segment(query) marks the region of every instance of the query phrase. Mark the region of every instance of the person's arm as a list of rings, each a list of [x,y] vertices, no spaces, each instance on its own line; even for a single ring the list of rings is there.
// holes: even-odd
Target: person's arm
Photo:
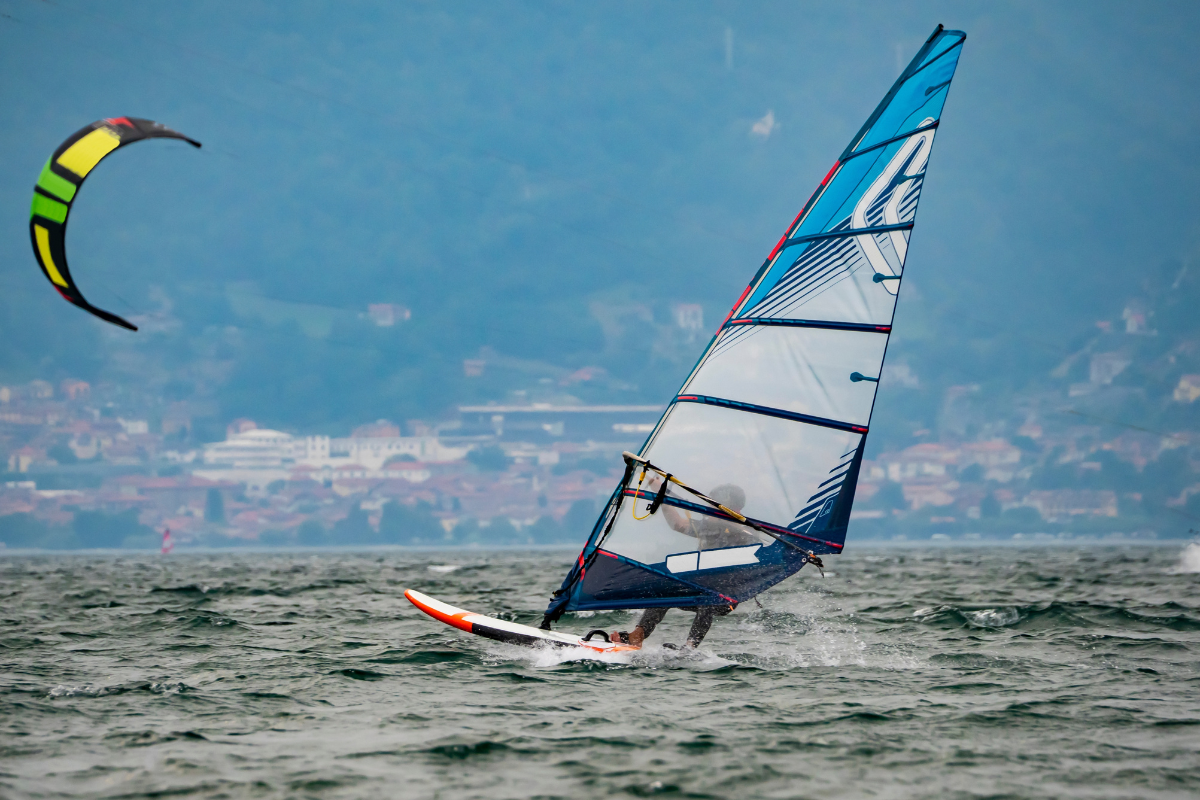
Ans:
[[[663,503],[660,509],[671,528],[677,532],[694,537],[697,535],[692,531],[691,521],[677,509]],[[648,484],[648,491],[657,492],[662,483],[662,479],[656,476]]]

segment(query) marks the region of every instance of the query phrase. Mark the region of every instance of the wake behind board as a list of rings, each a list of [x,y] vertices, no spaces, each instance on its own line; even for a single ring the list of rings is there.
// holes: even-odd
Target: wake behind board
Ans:
[[[405,597],[419,609],[439,621],[475,635],[506,643],[530,647],[552,646],[558,648],[576,648],[583,651],[582,655],[630,653],[641,649],[634,646],[607,641],[598,633],[587,638],[564,633],[540,629],[463,610],[410,589],[405,591]]]

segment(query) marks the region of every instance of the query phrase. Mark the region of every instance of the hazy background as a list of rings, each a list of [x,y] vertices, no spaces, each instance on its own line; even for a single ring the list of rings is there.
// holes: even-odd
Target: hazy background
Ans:
[[[882,385],[868,454],[907,446],[944,428],[949,387],[975,385],[954,435],[986,439],[988,422],[1036,407],[1044,422],[1077,410],[1114,437],[1130,426],[1165,432],[1196,428],[1196,405],[1170,399],[1182,375],[1200,373],[1197,174],[1200,9],[1193,3],[493,3],[455,4],[48,2],[0,0],[0,147],[0,382],[81,378],[142,404],[190,402],[195,443],[217,440],[235,416],[296,433],[336,433],[375,418],[439,420],[462,402],[557,399],[563,374],[597,367],[569,390],[575,402],[664,403],[704,347],[671,328],[673,304],[701,303],[706,331],[715,327],[814,187],[937,22],[969,34],[931,162],[888,360],[912,378]],[[118,330],[65,305],[47,285],[28,249],[28,203],[38,171],[58,142],[93,119],[116,115],[151,117],[204,142],[201,152],[174,142],[147,142],[113,156],[92,175],[73,210],[67,251],[80,286],[95,304],[143,321],[139,334]],[[1102,393],[1069,399],[1067,386],[1088,380],[1088,354],[1120,347],[1133,363]],[[409,306],[411,321],[381,329],[362,316],[370,302]],[[1145,311],[1152,334],[1118,339],[1130,307]],[[465,377],[462,359],[487,361],[485,375]]]

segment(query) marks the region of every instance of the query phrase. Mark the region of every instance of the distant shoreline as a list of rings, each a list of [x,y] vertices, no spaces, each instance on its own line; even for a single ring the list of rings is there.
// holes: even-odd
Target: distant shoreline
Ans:
[[[135,556],[153,555],[162,558],[176,558],[192,555],[235,554],[323,554],[372,553],[444,553],[467,554],[535,552],[578,552],[580,546],[569,544],[548,544],[544,545],[498,545],[490,547],[453,547],[426,545],[380,545],[362,546],[182,548],[165,557],[151,549],[89,549],[67,550],[0,548],[0,557],[47,556]],[[1065,540],[1028,539],[954,540],[866,540],[848,545],[848,552],[871,549],[893,549],[897,550],[1011,548],[1018,549],[1059,548],[1075,546],[1100,547],[1181,547],[1197,541],[1196,536],[1158,539],[1126,539],[1080,538]]]

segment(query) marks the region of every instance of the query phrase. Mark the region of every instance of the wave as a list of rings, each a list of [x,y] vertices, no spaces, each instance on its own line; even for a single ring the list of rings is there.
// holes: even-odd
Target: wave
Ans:
[[[193,688],[181,682],[161,682],[139,681],[108,686],[97,686],[93,684],[75,685],[59,684],[47,691],[47,696],[54,698],[85,697],[103,697],[143,691],[155,694],[181,694]]]
[[[432,665],[467,660],[476,660],[474,656],[466,652],[450,650],[429,650],[407,651],[390,650],[367,660],[372,663],[395,664]]]
[[[348,586],[362,586],[369,585],[365,578],[344,579],[330,578],[299,585],[247,586],[239,585],[191,583],[175,586],[153,586],[149,589],[150,593],[168,594],[195,599],[209,599],[219,597],[260,597],[265,596],[288,597],[308,592],[332,589]]]
[[[964,627],[982,629],[1014,628],[1019,629],[1051,630],[1085,629],[1091,631],[1099,626],[1143,632],[1166,629],[1178,632],[1200,631],[1200,614],[1196,610],[1173,601],[1135,609],[1119,605],[1084,602],[1062,602],[1052,601],[1037,604],[959,606],[946,604],[919,608],[912,612],[911,618],[920,624],[944,627]]]
[[[156,745],[168,742],[183,740],[198,741],[209,741],[206,737],[197,732],[188,730],[174,732],[160,733],[152,731],[130,732],[121,732],[108,735],[104,739],[120,741],[124,746],[133,747],[143,747]]]
[[[816,667],[871,667],[892,670],[909,670],[919,667],[921,663],[891,637],[882,641],[860,630],[860,620],[837,605],[838,600],[823,589],[813,588],[785,598],[773,598],[768,607],[756,609],[736,620],[736,630],[747,635],[736,646],[744,652],[730,656],[743,666],[768,670],[786,670]]]
[[[366,669],[352,668],[343,668],[332,672],[329,674],[339,674],[352,679],[362,681],[375,681],[384,679],[390,677],[388,674]]]
[[[1191,542],[1183,548],[1180,554],[1179,561],[1177,566],[1167,571],[1171,574],[1200,574],[1200,542]]]
[[[480,742],[468,743],[448,743],[424,749],[422,752],[439,757],[456,760],[463,760],[496,755],[504,755],[512,749],[504,743],[485,740]]]

